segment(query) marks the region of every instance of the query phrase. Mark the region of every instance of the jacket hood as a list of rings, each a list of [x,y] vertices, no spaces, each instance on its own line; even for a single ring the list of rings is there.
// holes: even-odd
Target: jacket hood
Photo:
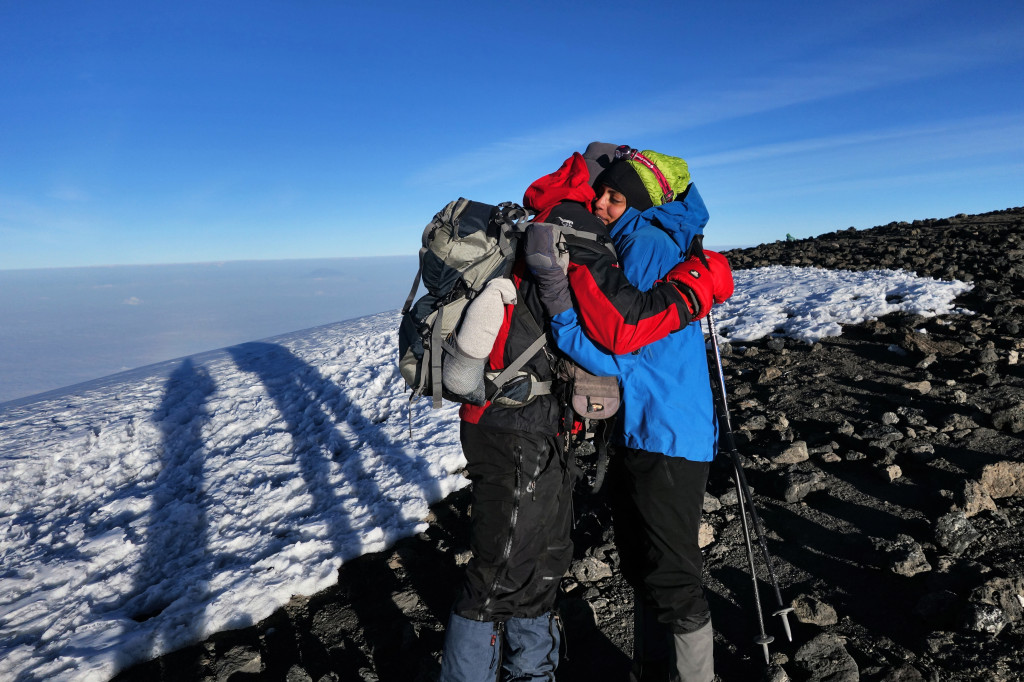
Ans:
[[[647,225],[651,225],[667,233],[679,248],[679,260],[687,251],[693,238],[702,233],[709,219],[709,213],[695,185],[690,183],[685,193],[679,199],[641,211],[628,207],[612,227],[611,234],[613,240],[617,245],[630,234]]]
[[[557,171],[542,177],[532,183],[524,194],[523,206],[536,215],[535,220],[543,221],[554,207],[564,201],[574,201],[588,205],[596,196],[590,184],[590,174],[584,157],[576,151],[572,156],[567,159]]]

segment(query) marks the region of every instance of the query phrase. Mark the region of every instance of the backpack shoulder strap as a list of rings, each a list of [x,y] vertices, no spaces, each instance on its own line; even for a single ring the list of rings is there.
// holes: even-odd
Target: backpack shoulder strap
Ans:
[[[592,243],[593,245],[601,247],[608,251],[618,261],[617,252],[611,240],[603,235],[598,235],[590,231],[578,230],[572,227],[559,224],[555,224],[563,235],[571,236],[587,243]]]

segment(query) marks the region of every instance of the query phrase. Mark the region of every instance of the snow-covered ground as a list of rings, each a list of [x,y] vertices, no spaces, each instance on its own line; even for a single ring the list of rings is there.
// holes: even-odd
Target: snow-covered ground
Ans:
[[[810,343],[824,337],[841,335],[841,325],[859,323],[898,311],[929,315],[953,312],[951,300],[973,286],[962,282],[942,282],[903,271],[884,270],[867,272],[772,266],[735,273],[736,286],[734,294],[726,304],[714,310],[718,334],[734,343],[740,343],[774,335],[790,337]]]
[[[160,364],[27,400],[0,405],[0,680],[107,680],[123,668],[222,631],[258,622],[297,594],[312,594],[335,583],[341,563],[425,529],[428,506],[467,484],[458,436],[456,404],[434,412],[426,400],[412,405],[396,365],[398,312],[390,312]],[[775,333],[809,341],[841,333],[841,326],[901,310],[931,315],[953,312],[952,299],[971,287],[961,282],[941,282],[898,271],[850,272],[776,267],[736,272],[736,295],[716,313],[721,336],[737,344]]]

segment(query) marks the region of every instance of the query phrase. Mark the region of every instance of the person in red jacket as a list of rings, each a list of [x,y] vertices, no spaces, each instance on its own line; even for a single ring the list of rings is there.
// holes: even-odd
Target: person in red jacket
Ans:
[[[546,343],[530,355],[513,380],[495,396],[491,385],[484,392],[493,399],[482,405],[464,404],[460,412],[462,442],[473,493],[472,557],[449,621],[442,661],[441,682],[471,682],[495,679],[500,668],[517,680],[552,679],[557,663],[560,636],[557,617],[552,610],[559,581],[571,562],[571,496],[574,474],[565,436],[572,426],[557,368],[559,353]],[[605,225],[590,212],[595,195],[590,184],[592,175],[585,157],[575,153],[558,170],[532,183],[523,201],[537,221],[559,226],[568,233],[568,258],[614,266],[614,259],[597,258],[609,240]],[[548,316],[534,276],[526,267],[522,247],[512,274],[517,291],[516,302],[506,306],[504,319],[486,364],[491,373],[501,371],[548,332]],[[677,285],[657,285],[650,292],[627,291],[628,283],[623,276],[619,301],[632,295],[634,302],[624,320],[660,319],[660,331],[641,325],[646,335],[670,333],[690,318],[686,296]]]
[[[521,247],[511,276],[516,288],[515,303],[506,305],[504,317],[485,367],[492,374],[504,369],[541,339],[542,346],[533,350],[511,380],[495,395],[493,385],[485,384],[485,395],[492,399],[482,405],[462,404],[460,436],[472,485],[471,557],[449,619],[442,659],[441,682],[491,682],[496,679],[553,680],[559,657],[560,625],[553,609],[559,583],[572,560],[571,525],[571,496],[576,472],[564,440],[566,408],[557,371],[558,355],[547,345],[545,314],[534,279],[525,266]],[[532,212],[549,220],[580,221],[579,229],[596,231],[594,239],[605,237],[604,225],[592,219],[588,207],[594,196],[585,160],[577,153],[556,172],[538,179],[527,191],[524,202]]]

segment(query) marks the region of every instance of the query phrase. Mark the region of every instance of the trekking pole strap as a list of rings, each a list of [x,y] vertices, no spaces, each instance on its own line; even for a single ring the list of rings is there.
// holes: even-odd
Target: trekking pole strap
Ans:
[[[709,310],[706,318],[708,323],[709,333],[715,361],[715,366],[720,398],[719,405],[720,416],[724,419],[729,442],[727,444],[730,450],[736,451],[732,436],[731,422],[727,402],[726,386],[720,353],[717,338],[717,334],[714,319],[713,311]]]

